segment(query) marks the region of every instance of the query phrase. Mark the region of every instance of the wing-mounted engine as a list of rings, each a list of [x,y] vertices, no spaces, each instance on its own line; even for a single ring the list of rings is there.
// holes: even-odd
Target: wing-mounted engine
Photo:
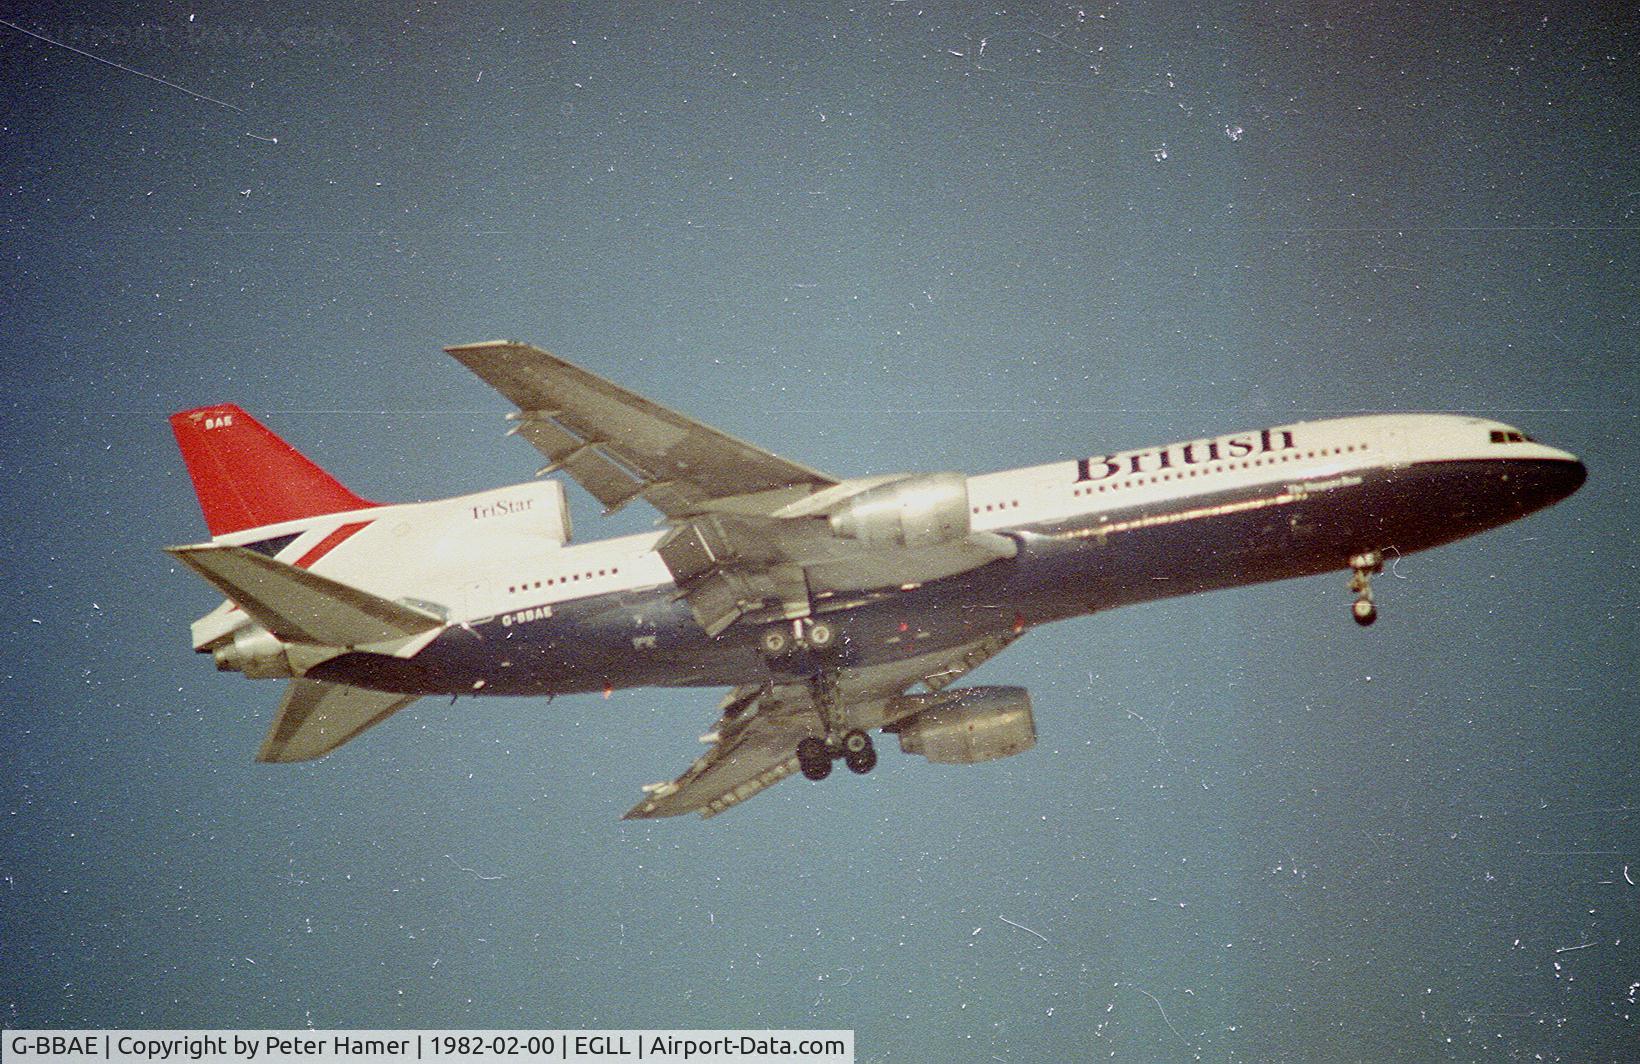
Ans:
[[[988,686],[950,690],[932,695],[903,696],[894,702],[897,710],[913,702],[927,703],[927,708],[920,709],[891,727],[898,732],[902,752],[924,756],[931,762],[946,764],[972,764],[1018,754],[1035,746],[1036,735],[1029,692],[1024,688],[1008,686]]]
[[[830,527],[839,536],[868,544],[916,548],[952,542],[967,536],[971,530],[969,497],[966,477],[956,473],[939,473],[907,477],[864,490],[850,497],[828,516]]]
[[[1017,543],[1005,535],[972,530],[967,478],[958,473],[937,473],[845,483],[786,509],[785,513],[801,513],[822,503],[828,531],[827,551],[808,559],[804,567],[811,594],[818,598],[869,590],[916,585],[962,573],[1017,554]],[[839,491],[855,485],[857,490],[841,499],[832,499]]]
[[[1015,541],[994,533],[972,531],[966,478],[954,472],[912,476],[867,478],[834,485],[770,512],[737,507],[738,498],[723,499],[712,511],[695,515],[676,526],[657,547],[700,623],[713,636],[748,614],[760,621],[802,618],[815,611],[815,601],[835,595],[916,584],[955,575],[1016,553]]]
[[[973,763],[1024,751],[1036,741],[1028,693],[1019,687],[945,688],[946,684],[1000,651],[1018,635],[1008,632],[901,660],[839,670],[830,686],[809,682],[738,687],[723,700],[718,717],[701,739],[709,748],[675,779],[645,786],[646,797],[627,813],[628,818],[670,817],[692,811],[711,818],[800,770],[816,780],[830,772],[810,775],[816,753],[827,765],[840,756],[856,774],[870,771],[876,760],[867,731],[901,732],[901,748],[943,763]],[[920,682],[938,690],[933,694],[906,695],[905,688]],[[840,732],[836,749],[824,741],[829,731]],[[809,767],[805,768],[804,746],[809,747]]]

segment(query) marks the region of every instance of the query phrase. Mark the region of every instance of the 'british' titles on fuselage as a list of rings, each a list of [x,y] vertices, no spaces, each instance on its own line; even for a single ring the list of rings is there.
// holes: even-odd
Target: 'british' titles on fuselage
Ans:
[[[1160,448],[1078,459],[1076,483],[1090,482],[1241,458],[1257,453],[1268,453],[1296,448],[1292,429],[1264,429],[1255,436],[1249,433],[1203,441],[1194,441]]]

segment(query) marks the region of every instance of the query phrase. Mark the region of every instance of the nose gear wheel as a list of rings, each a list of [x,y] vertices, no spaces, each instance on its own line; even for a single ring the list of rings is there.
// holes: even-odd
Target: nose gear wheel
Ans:
[[[1348,562],[1352,571],[1349,587],[1355,597],[1351,607],[1352,618],[1363,627],[1372,625],[1378,617],[1372,590],[1371,577],[1383,571],[1383,553],[1377,550],[1371,550],[1352,555]]]

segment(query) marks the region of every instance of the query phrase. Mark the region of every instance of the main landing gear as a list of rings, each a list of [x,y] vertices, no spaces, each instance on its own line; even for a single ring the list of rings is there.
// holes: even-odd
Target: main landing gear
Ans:
[[[808,779],[817,781],[825,779],[831,774],[834,760],[842,759],[851,772],[862,775],[870,772],[877,763],[877,755],[871,739],[864,731],[850,729],[836,744],[817,737],[808,737],[800,741],[797,747],[797,755],[802,772]]]
[[[1351,607],[1352,616],[1356,623],[1364,627],[1372,625],[1377,618],[1377,609],[1374,601],[1371,584],[1372,576],[1383,571],[1383,556],[1381,551],[1371,550],[1352,555],[1348,562],[1352,572],[1349,587],[1355,597]]]
[[[784,625],[776,625],[765,630],[760,638],[760,645],[763,652],[768,658],[778,658],[795,649],[827,650],[836,642],[836,630],[826,621],[812,620],[793,620],[789,629]]]
[[[798,743],[796,753],[802,772],[808,779],[818,781],[829,777],[835,760],[842,759],[851,772],[862,775],[870,772],[877,763],[877,755],[870,736],[861,729],[843,730],[838,704],[836,674],[834,670],[824,670],[813,679],[813,700],[825,737],[808,736]]]

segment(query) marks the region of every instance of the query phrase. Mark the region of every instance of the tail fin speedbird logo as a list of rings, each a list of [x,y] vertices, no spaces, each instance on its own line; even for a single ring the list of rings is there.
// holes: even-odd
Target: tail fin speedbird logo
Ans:
[[[369,503],[235,405],[198,408],[170,419],[212,538],[171,552],[227,597],[193,625],[193,645],[224,670],[289,682],[258,759],[282,763],[322,757],[423,695],[555,695],[647,686],[728,687],[699,757],[676,779],[649,785],[628,817],[713,816],[796,772],[820,781],[840,762],[859,775],[877,764],[876,735],[895,734],[901,750],[941,764],[970,764],[1029,751],[1037,736],[1030,696],[1022,687],[953,685],[1037,625],[1151,599],[1337,571],[1349,573],[1351,616],[1364,626],[1378,617],[1372,585],[1385,551],[1422,551],[1517,519],[1572,494],[1586,476],[1579,460],[1492,420],[1448,414],[1368,415],[1280,426],[973,476],[948,471],[837,478],[757,448],[523,342],[495,341],[446,349],[515,405],[513,430],[610,511],[640,500],[662,513],[662,531],[573,545],[563,482],[554,477],[430,503]]]

